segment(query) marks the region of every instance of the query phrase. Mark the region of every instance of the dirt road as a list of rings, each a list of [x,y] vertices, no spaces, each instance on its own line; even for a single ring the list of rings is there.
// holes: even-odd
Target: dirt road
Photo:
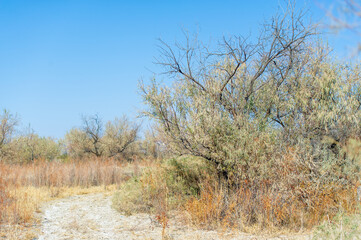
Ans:
[[[162,227],[147,214],[138,214],[130,216],[124,216],[115,210],[111,208],[111,197],[103,194],[89,194],[60,199],[52,202],[43,207],[42,212],[41,234],[38,239],[44,240],[79,239],[113,239],[162,239]],[[172,221],[167,229],[167,239],[243,239],[267,239],[264,237],[257,237],[245,234],[232,234],[218,233],[214,231],[208,231],[192,229],[180,226]],[[276,239],[290,239],[286,237],[277,237]]]

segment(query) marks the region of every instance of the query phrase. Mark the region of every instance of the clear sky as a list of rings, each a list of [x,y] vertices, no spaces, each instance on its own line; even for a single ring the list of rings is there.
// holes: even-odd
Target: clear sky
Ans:
[[[81,115],[98,114],[106,121],[125,114],[133,118],[143,106],[137,87],[139,79],[149,80],[156,73],[162,72],[154,63],[154,57],[158,56],[157,39],[161,38],[170,43],[183,39],[182,28],[193,33],[197,31],[202,39],[215,41],[224,35],[246,35],[256,32],[259,24],[276,12],[280,1],[276,0],[257,0],[187,1],[160,1],[84,0],[38,1],[0,0],[0,109],[7,109],[19,115],[23,126],[30,124],[33,129],[42,136],[63,137],[68,130],[81,124]],[[321,0],[309,1],[297,0],[298,7],[308,7],[314,21],[326,20],[325,10],[337,0]],[[344,54],[346,46],[350,41],[343,36],[334,37],[330,36],[330,44],[340,55]]]

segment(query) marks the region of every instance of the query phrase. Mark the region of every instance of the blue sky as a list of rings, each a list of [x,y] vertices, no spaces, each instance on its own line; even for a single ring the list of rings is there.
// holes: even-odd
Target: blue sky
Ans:
[[[0,109],[7,109],[19,115],[23,126],[30,124],[33,129],[42,136],[63,137],[65,133],[73,127],[81,125],[81,115],[93,114],[97,113],[106,121],[125,114],[134,119],[143,106],[137,87],[139,79],[147,81],[156,73],[162,72],[153,62],[158,53],[157,45],[159,37],[170,43],[183,39],[182,28],[192,33],[198,32],[203,41],[216,41],[224,35],[246,35],[257,32],[258,25],[276,12],[280,1],[276,0],[234,1],[230,0],[216,1],[142,1],[82,0],[38,1],[0,0]],[[302,1],[298,0],[297,7],[308,7],[314,21],[327,21],[324,10],[337,0]],[[343,35],[327,36],[337,55],[344,55],[349,44],[357,40]]]

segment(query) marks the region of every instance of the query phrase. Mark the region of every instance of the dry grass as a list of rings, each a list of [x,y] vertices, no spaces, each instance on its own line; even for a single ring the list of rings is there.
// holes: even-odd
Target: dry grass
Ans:
[[[35,161],[34,163],[26,164],[0,164],[0,173],[3,177],[5,181],[12,185],[27,186],[27,185],[36,186],[54,186],[58,187],[65,186],[81,186],[85,187],[103,185],[117,184],[123,181],[127,176],[124,172],[124,166],[127,164],[121,164],[120,162],[109,160],[95,160],[81,161],[59,162]]]
[[[205,228],[213,227],[234,228],[247,232],[262,232],[269,233],[290,231],[297,232],[308,231],[325,220],[334,218],[341,210],[346,214],[355,214],[358,206],[357,195],[357,182],[349,185],[336,180],[322,182],[322,178],[312,178],[306,174],[308,169],[300,164],[297,156],[286,154],[272,170],[269,177],[261,181],[243,180],[237,185],[232,187],[210,176],[204,181],[200,181],[201,189],[200,194],[189,199],[184,206],[188,213],[191,224]]]
[[[190,168],[177,164],[170,166],[165,163],[154,164],[147,169],[141,177],[128,182],[115,196],[113,200],[115,208],[123,212],[147,212],[154,213],[156,220],[166,228],[173,210],[180,210],[184,212],[184,220],[197,228],[227,230],[233,229],[249,233],[277,234],[302,233],[311,231],[313,227],[318,225],[326,219],[331,219],[339,213],[340,209],[346,213],[357,213],[357,184],[344,184],[338,181],[328,181],[322,182],[320,178],[312,178],[304,173],[308,171],[307,167],[301,164],[296,154],[290,151],[273,167],[269,177],[262,180],[240,180],[237,185],[231,186],[213,174],[211,170],[204,172],[201,165],[194,165]],[[199,191],[189,191],[189,188],[199,189]],[[185,159],[179,159],[184,163]]]
[[[87,161],[53,162],[39,161],[29,164],[0,164],[0,236],[4,236],[10,239],[32,239],[35,233],[33,228],[37,223],[36,214],[39,210],[40,205],[45,202],[53,199],[67,197],[73,195],[85,194],[99,192],[107,192],[111,194],[115,191],[117,185],[127,180],[140,172],[140,168],[137,163],[129,164],[111,160],[94,159]]]

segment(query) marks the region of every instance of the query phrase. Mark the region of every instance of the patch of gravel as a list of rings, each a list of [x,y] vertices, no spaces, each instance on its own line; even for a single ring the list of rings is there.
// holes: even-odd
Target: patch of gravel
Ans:
[[[130,216],[126,216],[122,215],[111,207],[111,196],[106,196],[103,194],[91,194],[87,195],[74,196],[67,198],[53,201],[42,208],[41,234],[37,239],[44,240],[83,239],[113,239],[162,239],[162,228],[150,215],[144,214],[138,214]],[[180,226],[171,221],[166,231],[167,233],[167,239],[230,239],[268,239],[265,237],[261,237],[238,233],[222,233],[214,231],[209,231],[193,229],[184,226]],[[297,236],[292,239],[310,239],[310,236]],[[272,239],[291,239],[290,237],[278,237]]]

